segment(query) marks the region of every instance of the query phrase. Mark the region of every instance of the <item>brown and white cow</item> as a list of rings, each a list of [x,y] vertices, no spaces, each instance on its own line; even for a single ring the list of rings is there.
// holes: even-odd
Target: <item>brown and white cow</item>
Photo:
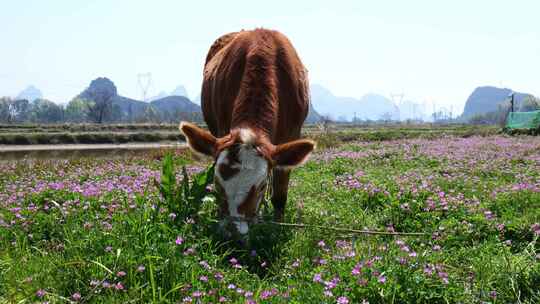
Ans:
[[[300,139],[301,127],[307,115],[309,106],[309,98],[307,72],[289,40],[280,32],[263,29],[258,29],[251,31],[243,31],[226,34],[215,41],[208,53],[205,64],[201,100],[203,115],[210,133],[192,124],[184,122],[180,123],[180,130],[185,136],[189,145],[194,151],[213,157],[215,161],[215,185],[220,197],[220,215],[223,224],[226,219],[231,219],[238,232],[245,235],[248,231],[248,225],[256,215],[265,192],[268,178],[272,172],[272,202],[276,219],[282,221],[286,203],[290,170],[306,161],[315,146],[312,140]]]

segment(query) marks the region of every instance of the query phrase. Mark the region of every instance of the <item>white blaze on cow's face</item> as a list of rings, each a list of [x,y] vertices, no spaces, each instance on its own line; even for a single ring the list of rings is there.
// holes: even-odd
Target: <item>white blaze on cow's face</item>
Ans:
[[[249,229],[248,224],[248,220],[256,215],[261,200],[264,194],[266,187],[266,180],[268,175],[269,167],[268,161],[258,152],[254,143],[254,134],[247,130],[241,130],[240,135],[241,142],[233,145],[224,150],[218,155],[215,168],[216,183],[219,183],[218,190],[222,192],[223,201],[221,202],[224,215],[233,217],[232,221],[240,234],[247,234]],[[223,219],[222,225],[226,224]]]

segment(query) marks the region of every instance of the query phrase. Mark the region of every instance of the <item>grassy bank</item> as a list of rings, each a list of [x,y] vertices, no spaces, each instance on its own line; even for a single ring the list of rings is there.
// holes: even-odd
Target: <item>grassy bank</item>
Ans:
[[[150,124],[130,125],[112,125],[78,124],[71,125],[0,125],[0,144],[9,145],[56,144],[72,144],[111,143],[145,142],[178,141],[183,139],[175,124],[154,125]],[[366,126],[362,127],[341,125],[335,126],[328,130],[321,130],[318,126],[310,125],[304,128],[303,136],[315,139],[324,147],[335,145],[356,140],[369,141],[376,141],[411,138],[434,138],[446,136],[453,136],[466,137],[475,135],[486,136],[498,133],[498,128],[494,127],[462,126],[463,125],[429,127],[429,125],[407,126]]]

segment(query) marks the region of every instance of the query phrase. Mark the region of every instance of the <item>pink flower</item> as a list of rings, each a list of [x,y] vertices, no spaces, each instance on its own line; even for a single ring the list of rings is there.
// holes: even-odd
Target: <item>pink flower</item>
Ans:
[[[74,293],[71,297],[74,301],[78,301],[82,298],[80,294],[81,293],[75,292],[77,293]]]
[[[175,241],[176,245],[181,245],[184,241],[184,239],[182,237],[178,236],[177,237]]]
[[[347,304],[349,303],[349,299],[347,297],[343,296],[339,297],[337,300],[337,304]]]
[[[40,298],[42,298],[44,295],[45,297],[46,291],[42,289],[40,289],[36,291],[36,296]]]
[[[531,229],[534,234],[538,236],[540,236],[540,225],[539,223],[535,223],[531,225]]]

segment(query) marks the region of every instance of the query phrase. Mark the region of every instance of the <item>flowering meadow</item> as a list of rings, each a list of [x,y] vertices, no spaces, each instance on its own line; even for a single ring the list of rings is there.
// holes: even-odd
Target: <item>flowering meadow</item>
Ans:
[[[293,171],[286,215],[286,222],[309,225],[303,228],[261,223],[251,228],[249,240],[242,243],[223,240],[215,230],[217,209],[211,186],[203,183],[208,162],[196,159],[188,152],[176,152],[168,165],[160,153],[121,159],[92,159],[0,162],[0,302],[15,303],[370,303],[540,303],[540,137],[495,135],[484,137],[443,137],[431,139],[407,139],[376,142],[355,142],[316,152],[307,164]],[[361,235],[333,231],[324,227],[393,232],[421,232],[425,235]],[[272,207],[264,207],[262,213],[270,218]],[[163,175],[174,166],[175,175]],[[204,193],[192,191],[196,186],[204,188]],[[168,191],[180,188],[178,196]]]

